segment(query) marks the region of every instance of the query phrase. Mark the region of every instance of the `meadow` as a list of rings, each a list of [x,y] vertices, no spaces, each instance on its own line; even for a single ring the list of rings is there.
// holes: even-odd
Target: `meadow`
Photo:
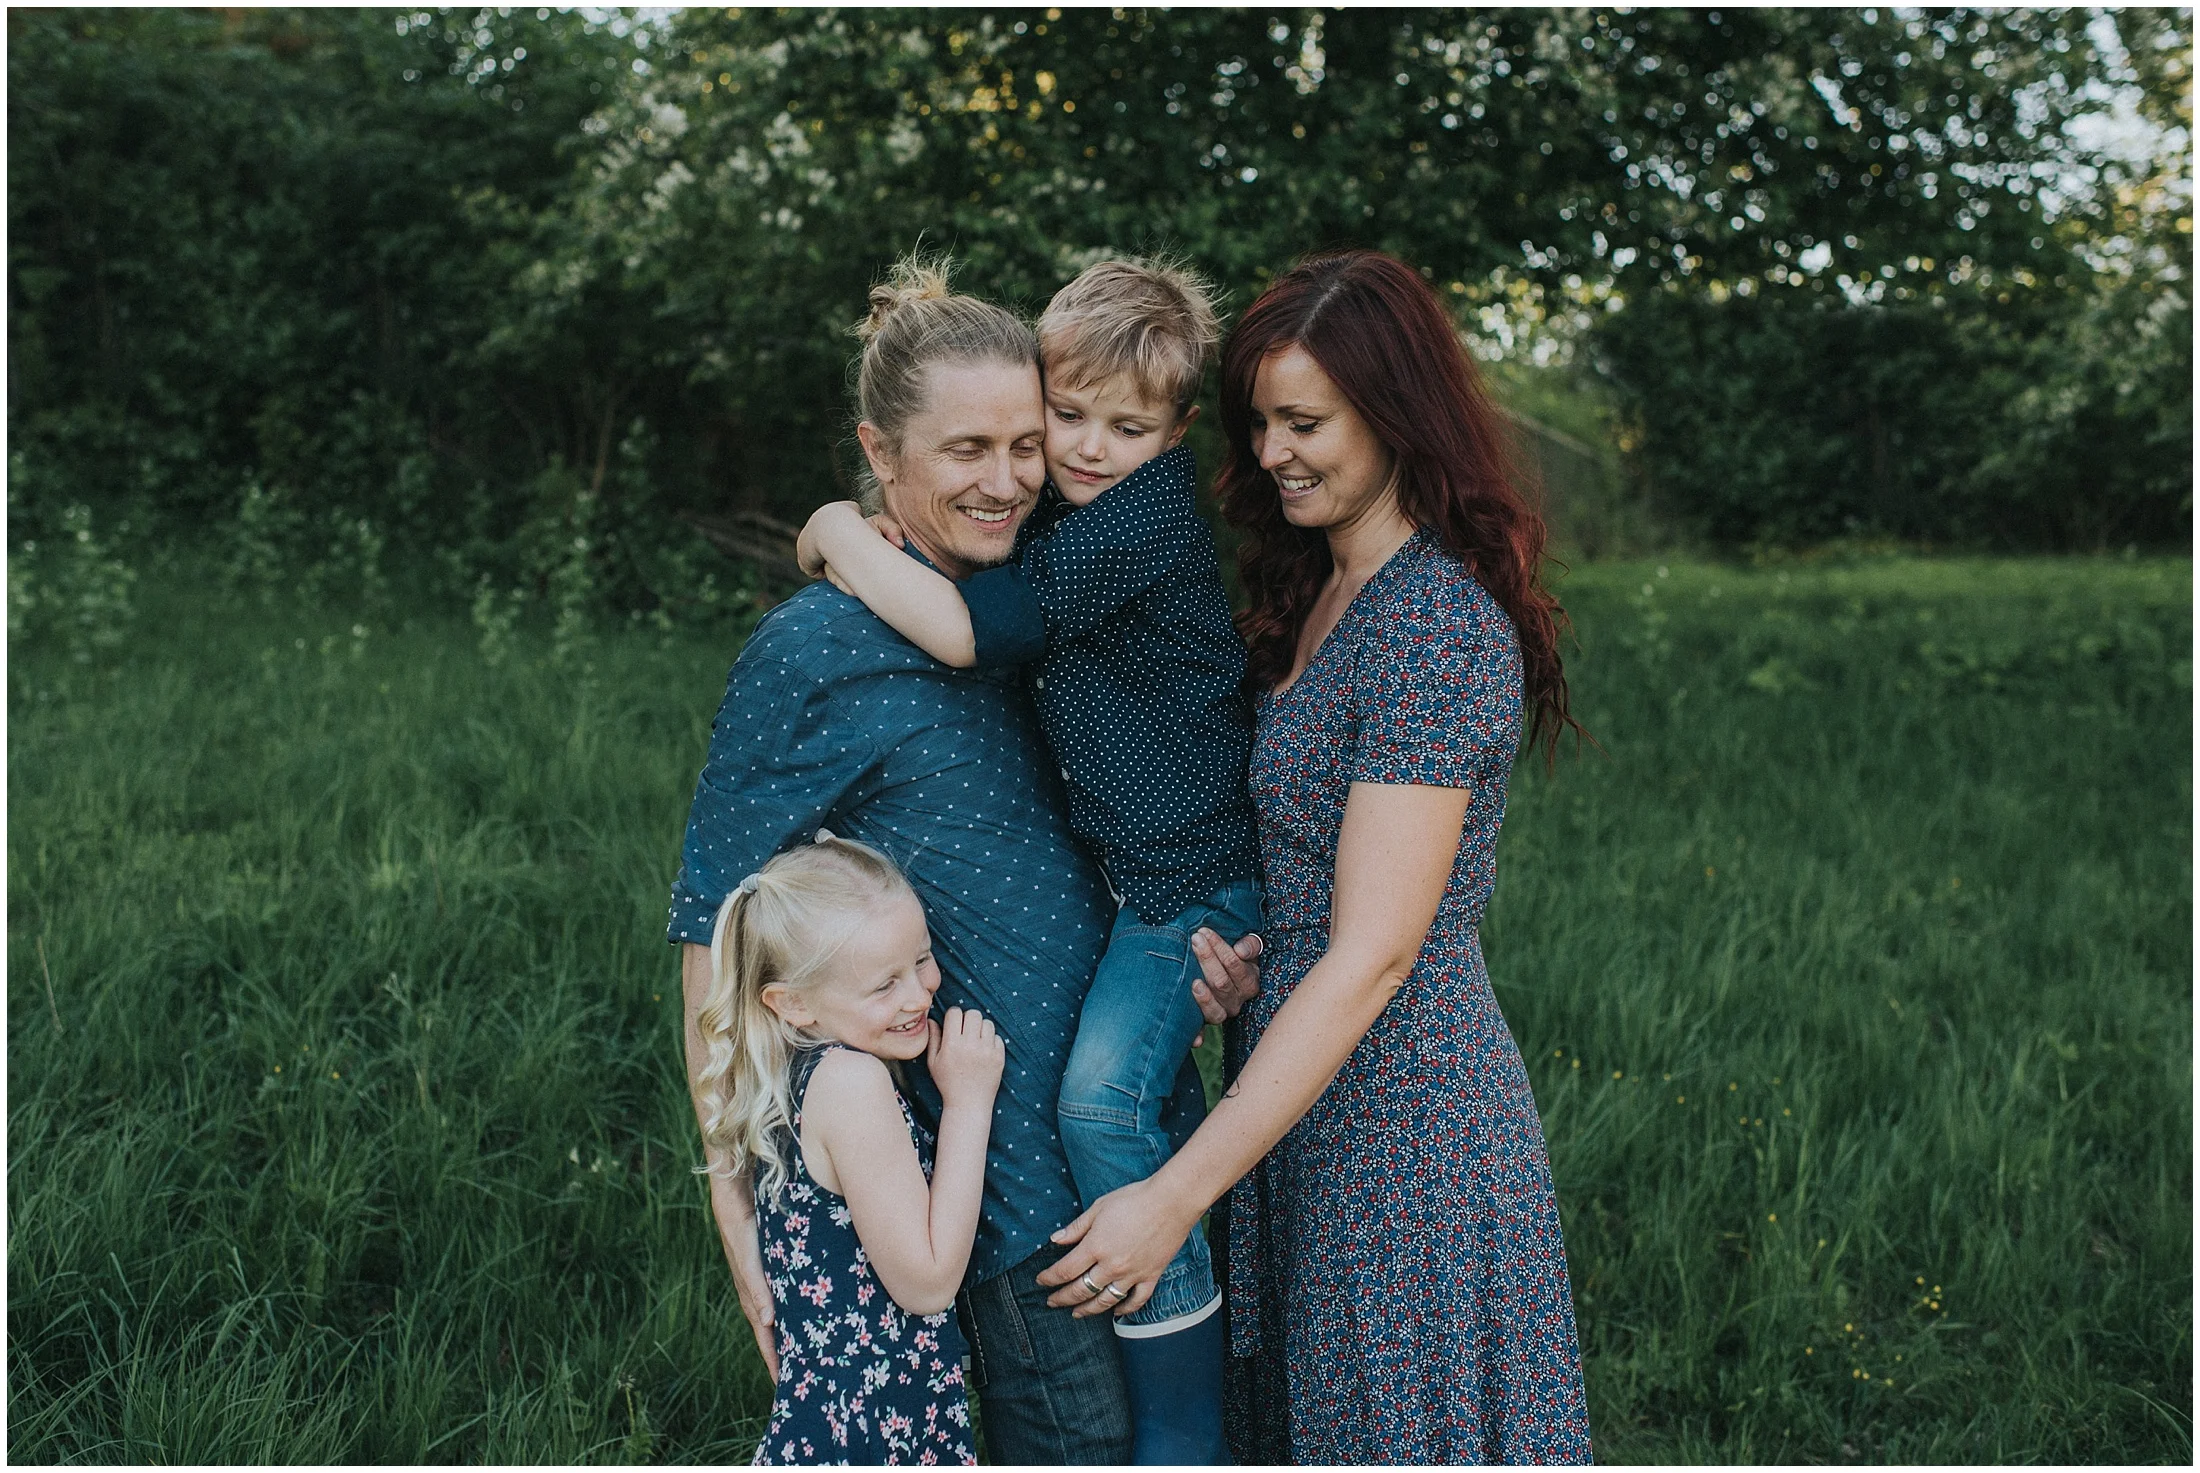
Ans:
[[[133,636],[113,652],[18,645],[8,665],[8,1457],[16,1462],[745,1462],[770,1401],[708,1222],[678,1062],[676,961],[662,940],[666,893],[711,714],[742,630],[508,630],[430,608],[271,605],[226,594],[182,564],[144,582]],[[1484,944],[1546,1121],[1567,1236],[1601,1461],[2188,1462],[2192,1458],[2191,563],[2169,559],[1934,559],[1861,555],[1750,566],[1683,561],[1585,564],[1560,585],[1578,623],[1574,705],[1602,746],[1518,769]]]

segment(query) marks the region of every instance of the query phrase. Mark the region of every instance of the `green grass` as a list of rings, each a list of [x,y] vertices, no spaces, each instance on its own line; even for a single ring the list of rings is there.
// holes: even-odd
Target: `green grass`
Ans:
[[[729,1461],[746,1459],[769,1400],[707,1221],[678,1069],[674,959],[660,938],[679,831],[734,637],[618,632],[556,662],[541,639],[488,666],[463,618],[293,618],[215,604],[160,580],[126,649],[89,664],[22,647],[9,664],[9,1448],[12,1461]],[[2191,1454],[2191,735],[2189,562],[1881,560],[1749,570],[1694,564],[1584,567],[1563,588],[1580,621],[1575,704],[1606,750],[1518,773],[1485,947],[1547,1122],[1571,1254],[1599,1456],[1610,1461],[2188,1461]]]

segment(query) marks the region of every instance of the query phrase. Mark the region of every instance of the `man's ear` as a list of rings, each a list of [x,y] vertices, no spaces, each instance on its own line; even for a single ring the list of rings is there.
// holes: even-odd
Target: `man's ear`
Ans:
[[[763,1004],[783,1021],[797,1028],[814,1025],[816,1021],[815,1013],[806,1006],[800,994],[780,984],[766,985],[760,994]]]
[[[858,423],[857,430],[859,442],[875,478],[882,488],[895,480],[897,472],[896,461],[881,431],[868,420]]]
[[[1188,409],[1176,423],[1170,432],[1164,447],[1166,449],[1174,448],[1181,443],[1186,432],[1199,416],[1201,409],[1196,403]]]

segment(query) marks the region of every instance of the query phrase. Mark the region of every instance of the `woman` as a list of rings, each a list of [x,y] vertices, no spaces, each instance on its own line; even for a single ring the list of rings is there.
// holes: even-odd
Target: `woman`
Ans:
[[[1351,252],[1309,260],[1279,280],[1246,314],[1223,353],[1222,418],[1230,452],[1218,484],[1227,516],[1247,533],[1240,561],[1251,606],[1242,622],[1259,709],[1252,779],[1271,914],[1265,984],[1231,1041],[1236,1078],[1207,1122],[1161,1172],[1098,1201],[1059,1237],[1078,1246],[1042,1279],[1085,1314],[1108,1308],[1086,1283],[1136,1284],[1134,1308],[1198,1216],[1235,1184],[1227,1208],[1232,1450],[1248,1463],[1586,1462],[1590,1445],[1567,1272],[1545,1147],[1521,1058],[1492,996],[1475,932],[1494,880],[1494,846],[1526,703],[1530,744],[1550,747],[1571,721],[1556,644],[1560,609],[1536,579],[1545,529],[1506,480],[1497,422],[1438,300],[1413,270],[1385,255]]]

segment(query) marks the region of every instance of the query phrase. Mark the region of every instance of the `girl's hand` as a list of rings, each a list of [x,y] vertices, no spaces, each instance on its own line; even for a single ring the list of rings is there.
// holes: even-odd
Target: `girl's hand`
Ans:
[[[926,1063],[944,1105],[967,1103],[981,1106],[990,1104],[1005,1067],[1005,1048],[993,1023],[978,1010],[949,1007],[942,1020],[930,1020]]]
[[[868,519],[876,531],[896,548],[905,548],[906,544],[905,534],[899,522],[889,513],[882,511]]]
[[[1053,1307],[1072,1307],[1075,1317],[1089,1317],[1109,1310],[1118,1315],[1132,1313],[1146,1304],[1173,1256],[1184,1243],[1200,1215],[1195,1209],[1189,1216],[1149,1178],[1105,1194],[1068,1226],[1052,1235],[1052,1242],[1076,1246],[1052,1267],[1036,1277],[1041,1286],[1060,1286],[1047,1302]]]

